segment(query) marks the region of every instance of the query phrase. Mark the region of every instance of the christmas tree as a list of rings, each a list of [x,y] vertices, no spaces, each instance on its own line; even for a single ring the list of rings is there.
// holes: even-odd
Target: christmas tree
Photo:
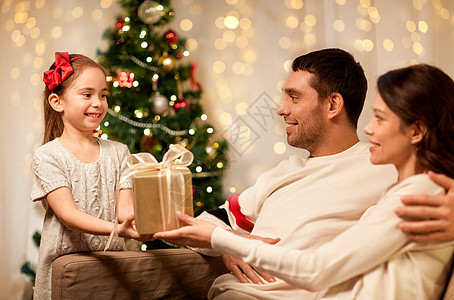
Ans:
[[[224,201],[222,189],[222,174],[227,165],[226,153],[227,145],[226,141],[216,139],[214,127],[207,122],[207,118],[200,103],[202,88],[193,75],[197,64],[185,62],[189,53],[185,47],[185,40],[168,26],[174,15],[169,0],[158,1],[142,0],[122,0],[123,15],[119,16],[114,27],[106,30],[104,38],[109,42],[108,50],[99,53],[99,61],[111,74],[107,81],[111,81],[108,113],[101,124],[101,137],[119,141],[127,145],[132,153],[141,152],[150,152],[159,162],[171,144],[179,144],[191,151],[194,155],[194,161],[189,168],[193,174],[194,200],[194,210],[195,216],[207,209],[218,206]]]

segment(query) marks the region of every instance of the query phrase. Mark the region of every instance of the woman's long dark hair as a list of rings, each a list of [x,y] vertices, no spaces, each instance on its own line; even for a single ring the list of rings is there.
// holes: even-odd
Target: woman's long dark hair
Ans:
[[[379,93],[386,104],[401,120],[404,125],[408,126],[418,121],[426,126],[427,132],[421,141],[417,144],[415,153],[417,158],[416,172],[420,173],[428,170],[454,177],[454,82],[450,77],[438,68],[425,64],[421,64],[390,71],[379,77],[377,85]]]

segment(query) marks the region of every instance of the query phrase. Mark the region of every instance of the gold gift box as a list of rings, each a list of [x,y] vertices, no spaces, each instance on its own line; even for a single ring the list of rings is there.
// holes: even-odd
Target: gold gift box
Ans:
[[[136,228],[139,234],[152,234],[156,232],[174,229],[181,227],[180,222],[175,212],[180,211],[186,214],[193,216],[193,204],[192,175],[190,171],[187,167],[170,167],[170,169],[158,170],[146,170],[135,173],[132,177],[133,189],[133,197],[135,216]]]

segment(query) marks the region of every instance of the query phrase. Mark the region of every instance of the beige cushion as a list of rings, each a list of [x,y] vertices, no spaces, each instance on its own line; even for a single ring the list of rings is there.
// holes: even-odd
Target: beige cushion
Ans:
[[[228,272],[221,259],[203,256],[193,251],[186,249],[157,249],[145,252],[137,251],[113,251],[69,254],[58,258],[54,261],[52,268],[52,299],[165,299],[204,299],[214,279],[219,275]]]

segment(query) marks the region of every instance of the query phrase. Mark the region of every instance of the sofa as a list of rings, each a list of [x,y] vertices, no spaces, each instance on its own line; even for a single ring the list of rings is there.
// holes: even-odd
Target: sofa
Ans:
[[[176,249],[157,249],[146,251],[112,251],[68,254],[57,258],[52,265],[52,300],[87,299],[113,299],[117,300],[130,299],[205,299],[210,286],[216,277],[228,271],[225,267],[220,257],[209,257],[201,255],[191,250],[180,248]]]
[[[180,249],[157,249],[146,251],[113,251],[69,254],[58,258],[54,261],[52,268],[52,300],[87,299],[113,299],[117,300],[128,299],[205,299],[210,286],[216,277],[228,271],[225,267],[220,257],[207,257],[190,250],[178,248]],[[444,295],[443,300],[454,300],[454,276],[451,276]]]

